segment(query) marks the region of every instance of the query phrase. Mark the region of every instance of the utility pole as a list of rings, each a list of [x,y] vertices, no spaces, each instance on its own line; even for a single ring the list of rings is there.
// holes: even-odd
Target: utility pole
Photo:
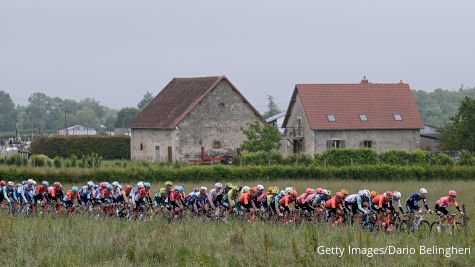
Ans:
[[[66,135],[69,135],[68,127],[67,120],[67,115],[66,110],[64,115],[65,121],[65,125]]]

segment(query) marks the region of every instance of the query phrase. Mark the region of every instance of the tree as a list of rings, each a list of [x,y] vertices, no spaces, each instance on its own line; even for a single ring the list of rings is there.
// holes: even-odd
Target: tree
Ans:
[[[9,94],[3,91],[0,91],[0,131],[15,131],[16,115],[15,105],[13,102]]]
[[[279,149],[279,143],[281,139],[281,136],[277,129],[267,124],[262,126],[259,122],[255,122],[257,123],[250,124],[247,129],[242,129],[242,132],[246,135],[247,139],[241,146],[242,149],[249,152],[254,152],[263,151],[268,152],[275,149]]]
[[[117,117],[114,126],[117,128],[126,128],[129,123],[138,115],[140,111],[136,108],[130,107],[128,108],[123,108],[117,113]]]
[[[461,103],[455,116],[451,117],[449,123],[444,127],[440,129],[441,137],[441,148],[447,150],[467,150],[473,153],[475,152],[475,98],[465,97]]]
[[[143,97],[141,101],[137,104],[137,107],[140,109],[138,110],[143,110],[153,99],[153,95],[149,92],[147,90],[147,92]]]
[[[273,116],[278,114],[282,112],[274,101],[274,99],[271,95],[267,95],[267,102],[268,100],[267,108],[268,110],[264,113],[263,117],[266,119]]]
[[[76,118],[79,124],[96,129],[97,132],[101,131],[101,127],[99,121],[99,120],[95,112],[90,108],[82,108],[77,114]],[[71,126],[73,125],[69,125],[67,126]]]

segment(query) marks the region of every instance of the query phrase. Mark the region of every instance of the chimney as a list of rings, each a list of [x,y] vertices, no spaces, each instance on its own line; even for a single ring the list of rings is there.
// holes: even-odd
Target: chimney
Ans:
[[[361,81],[361,84],[368,84],[369,82],[366,76],[365,75]]]

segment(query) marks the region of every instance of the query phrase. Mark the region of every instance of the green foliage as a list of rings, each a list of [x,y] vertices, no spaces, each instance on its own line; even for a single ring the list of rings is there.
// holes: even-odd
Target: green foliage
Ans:
[[[380,154],[380,162],[385,164],[398,165],[426,165],[426,155],[428,152],[422,150],[408,151],[392,150],[390,151],[384,152]]]
[[[86,168],[41,168],[0,166],[0,177],[9,177],[14,180],[23,180],[36,177],[47,177],[52,180],[57,180],[63,182],[82,182],[92,179],[101,181],[118,179],[122,181],[136,181],[145,179],[156,182],[165,180],[184,181],[190,182],[195,181],[209,181],[228,180],[253,181],[257,179],[266,180],[297,179],[347,179],[375,181],[380,180],[404,180],[415,179],[419,180],[450,179],[462,179],[471,180],[475,179],[475,166],[402,166],[380,165],[360,165],[337,167],[332,166],[302,165],[242,166],[228,166],[218,165],[216,166],[187,166],[179,168],[167,167],[136,167],[118,168],[114,167]]]
[[[58,157],[72,157],[74,154],[80,157],[84,157],[88,155],[95,154],[105,159],[122,159],[120,158],[129,159],[130,157],[130,138],[126,136],[55,136],[51,137],[43,137],[34,139],[31,145],[31,152],[34,154],[43,154],[51,158]],[[75,166],[77,165],[73,164],[71,165]]]
[[[471,99],[466,97],[462,102],[458,109],[457,113],[451,118],[448,124],[444,127],[440,129],[441,137],[441,148],[447,150],[467,150],[471,152],[475,152],[475,98]]]
[[[263,115],[264,118],[266,119],[276,115],[282,112],[278,106],[274,101],[274,99],[271,95],[267,95],[267,99],[268,103],[267,106],[267,110]]]
[[[462,151],[461,157],[460,158],[457,163],[458,165],[462,165],[475,166],[475,155],[474,155],[468,151]]]
[[[123,108],[117,113],[117,117],[114,124],[116,128],[127,128],[127,125],[134,119],[135,119],[140,112],[139,109],[132,107],[128,107],[130,108]]]
[[[378,155],[374,149],[364,148],[366,149],[331,149],[324,151],[318,159],[319,162],[327,165],[338,166],[344,166],[358,164],[378,164]]]
[[[49,167],[53,165],[53,161],[45,155],[34,155],[30,158],[31,166],[38,167],[42,167],[47,166]]]
[[[455,115],[462,100],[466,97],[475,98],[475,87],[473,88],[462,88],[453,91],[447,90],[437,89],[432,92],[428,92],[421,90],[413,91],[420,113],[424,123],[438,127],[441,127],[448,123],[451,117]]]
[[[145,95],[144,95],[142,99],[137,105],[137,106],[139,110],[143,110],[153,99],[153,95],[149,92],[147,91]]]
[[[16,115],[15,105],[13,102],[9,94],[3,91],[0,91],[0,131],[15,131]]]
[[[17,154],[10,156],[3,159],[0,163],[8,165],[25,166],[28,164],[28,159],[25,158],[18,154]]]
[[[309,165],[314,163],[313,157],[309,154],[299,153],[290,154],[284,157],[282,153],[276,151],[266,152],[260,151],[262,152],[246,153],[241,155],[236,156],[233,161],[235,165],[272,165],[277,164],[292,165],[294,164]]]
[[[247,139],[241,146],[242,149],[249,152],[255,152],[262,151],[269,152],[275,150],[279,148],[279,143],[281,139],[281,135],[274,127],[267,125],[262,125],[258,122],[249,125],[247,129],[242,129],[242,132],[246,135]]]

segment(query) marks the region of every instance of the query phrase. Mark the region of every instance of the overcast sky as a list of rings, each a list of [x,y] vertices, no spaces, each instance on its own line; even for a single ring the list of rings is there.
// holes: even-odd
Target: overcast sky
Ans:
[[[171,1],[106,1],[92,0],[70,1],[42,1],[0,0],[0,89],[9,92],[17,104],[27,104],[26,100],[31,93],[40,91],[52,96],[77,99],[92,97],[111,107],[135,106],[147,89],[155,95],[174,77],[226,75],[260,111],[265,109],[265,96],[271,93],[282,108],[286,108],[295,83],[358,83],[365,74],[371,82],[397,82],[402,79],[414,89],[432,90],[436,88],[451,89],[475,85],[475,1],[410,0],[388,1],[375,0],[341,1],[278,1],[250,0],[228,1],[221,0]]]

